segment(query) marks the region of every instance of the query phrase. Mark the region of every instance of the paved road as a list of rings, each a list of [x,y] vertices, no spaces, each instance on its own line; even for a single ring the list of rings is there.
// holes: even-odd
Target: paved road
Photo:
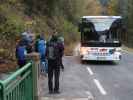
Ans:
[[[96,100],[133,100],[133,54],[129,53],[124,53],[123,56],[123,58],[120,63],[116,65],[112,63],[107,62],[102,64],[97,63],[86,64],[86,67],[89,67],[94,74],[89,77],[93,77],[92,82],[90,82],[90,90],[94,96],[95,96]],[[95,81],[94,81],[95,79],[99,81],[102,88],[100,90],[99,88]],[[103,93],[106,92],[105,94]]]
[[[61,100],[94,100],[92,98],[92,96],[89,90],[90,87],[88,82],[86,81],[89,80],[88,72],[87,71],[85,67],[83,68],[84,67],[80,64],[79,59],[76,58],[78,57],[64,57],[63,62],[64,62],[65,70],[64,72],[61,72],[60,83],[60,88],[61,94],[57,95],[49,95],[48,93],[47,82],[47,78],[42,77],[40,83],[41,88],[40,92],[40,96],[43,97],[47,97],[40,100],[60,100],[59,98],[61,98]],[[55,98],[53,99],[48,99],[50,98]],[[85,76],[88,76],[86,79]],[[91,99],[88,99],[89,98]]]
[[[129,53],[125,53],[123,54],[123,58],[118,65],[111,62],[97,62],[99,63],[93,62],[89,62],[85,64],[80,64],[78,57],[66,57],[64,58],[65,72],[61,73],[62,75],[60,82],[61,80],[61,92],[63,92],[59,95],[50,95],[48,94],[47,83],[47,78],[44,78],[44,80],[41,80],[41,88],[42,86],[41,93],[41,97],[45,97],[62,98],[67,98],[67,100],[72,100],[69,98],[86,98],[91,95],[93,95],[94,99],[97,100],[133,100],[133,54]],[[81,100],[83,99],[78,99]]]

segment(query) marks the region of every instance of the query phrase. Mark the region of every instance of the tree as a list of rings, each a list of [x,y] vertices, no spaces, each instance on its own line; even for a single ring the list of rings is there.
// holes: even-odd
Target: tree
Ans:
[[[85,0],[85,4],[84,2],[85,5],[86,15],[101,15],[103,10],[103,8],[100,2],[98,1],[100,0]]]
[[[132,36],[133,30],[133,0],[111,0],[108,6],[108,13],[111,15],[121,15],[123,17],[125,26],[126,26],[127,30],[126,34],[125,32],[126,38],[124,41],[126,41],[124,43],[128,46],[133,47],[133,34]]]
[[[111,15],[119,15],[119,10],[120,12],[119,5],[119,1],[117,0],[110,0],[110,1],[107,8],[108,10],[108,14]]]
[[[0,45],[3,44],[3,47],[1,46],[3,49],[5,44],[6,43],[12,43],[14,37],[23,31],[24,31],[26,26],[24,25],[26,21],[26,17],[32,18],[32,20],[36,23],[30,27],[36,32],[34,33],[45,33],[46,37],[50,33],[55,29],[57,29],[64,37],[66,41],[66,44],[69,45],[78,40],[80,35],[79,35],[77,27],[78,25],[78,20],[79,22],[81,16],[88,15],[101,15],[102,9],[102,7],[99,1],[100,0],[0,0],[0,38],[2,38],[4,35],[6,42],[4,42],[2,41],[4,40],[0,39]]]

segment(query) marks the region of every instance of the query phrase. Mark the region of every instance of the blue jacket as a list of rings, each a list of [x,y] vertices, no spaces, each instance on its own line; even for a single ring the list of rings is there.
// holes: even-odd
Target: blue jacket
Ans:
[[[43,54],[44,56],[46,52],[46,41],[42,39],[39,39],[38,42],[38,47],[37,45],[38,49],[38,51],[42,57]]]
[[[16,49],[16,56],[18,60],[25,60],[26,59],[25,54],[26,56],[26,48],[23,46],[17,46]]]

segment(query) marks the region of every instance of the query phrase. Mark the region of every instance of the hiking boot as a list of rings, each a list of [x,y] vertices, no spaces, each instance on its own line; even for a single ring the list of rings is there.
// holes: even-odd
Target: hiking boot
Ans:
[[[60,94],[60,91],[59,90],[55,90],[54,93],[56,94]]]
[[[49,91],[49,94],[53,94],[54,92],[53,91]]]

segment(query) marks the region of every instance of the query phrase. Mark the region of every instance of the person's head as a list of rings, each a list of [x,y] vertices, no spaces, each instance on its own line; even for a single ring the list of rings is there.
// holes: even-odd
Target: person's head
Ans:
[[[64,43],[64,38],[60,36],[58,39],[59,42]]]
[[[42,34],[40,34],[36,36],[36,39],[44,40],[44,35]]]
[[[40,35],[40,39],[43,40],[45,39],[45,37],[44,33],[41,33]]]
[[[59,34],[58,33],[56,30],[52,33],[55,35]]]
[[[21,37],[24,39],[28,38],[27,37],[27,32],[25,32],[21,34]]]
[[[58,41],[58,37],[57,34],[53,34],[51,40],[52,41]]]
[[[40,34],[36,36],[36,39],[40,39]]]
[[[25,42],[22,40],[20,40],[18,44],[20,46],[25,46]]]
[[[40,40],[44,40],[44,37],[42,36],[40,36]]]

